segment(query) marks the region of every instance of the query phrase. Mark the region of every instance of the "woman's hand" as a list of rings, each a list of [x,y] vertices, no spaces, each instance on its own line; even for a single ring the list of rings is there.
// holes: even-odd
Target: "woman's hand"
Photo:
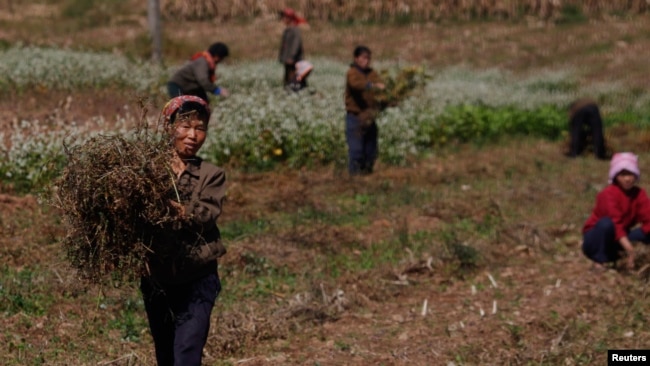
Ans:
[[[185,207],[180,203],[176,201],[172,200],[170,200],[172,207],[174,207],[177,211],[179,215],[179,216],[184,217],[185,215]]]
[[[625,251],[627,255],[625,263],[626,263],[626,268],[629,270],[633,270],[635,266],[635,255],[634,248],[626,235],[619,240],[619,242]]]

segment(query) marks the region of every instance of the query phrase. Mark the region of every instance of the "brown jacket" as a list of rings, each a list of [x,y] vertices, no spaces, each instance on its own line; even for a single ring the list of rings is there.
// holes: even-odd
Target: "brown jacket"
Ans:
[[[347,73],[345,95],[345,106],[348,113],[356,115],[366,122],[373,122],[380,108],[375,96],[375,90],[371,85],[382,82],[380,76],[371,68],[363,70],[353,63]]]
[[[217,220],[221,213],[225,194],[225,171],[197,157],[189,162],[177,182],[176,187],[179,197],[184,204],[185,212],[187,219],[175,227],[162,229],[153,236],[152,248],[154,252],[148,259],[149,269],[152,277],[157,281],[163,283],[184,283],[217,271],[217,258],[221,257],[225,252],[217,224]]]

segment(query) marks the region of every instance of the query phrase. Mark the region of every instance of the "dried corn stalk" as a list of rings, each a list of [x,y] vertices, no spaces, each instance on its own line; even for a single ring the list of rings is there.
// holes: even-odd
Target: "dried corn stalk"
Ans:
[[[576,10],[588,15],[619,12],[644,13],[650,11],[650,3],[646,0],[589,0],[585,1],[575,0],[440,0],[436,1],[426,0],[296,0],[290,1],[280,0],[163,0],[163,10],[167,17],[186,19],[246,19],[259,16],[273,17],[277,15],[277,11],[287,6],[292,7],[309,20],[317,19],[322,20],[381,21],[427,21],[445,19],[482,19],[486,18],[515,19],[524,16],[530,16],[546,19],[555,19],[568,9]]]

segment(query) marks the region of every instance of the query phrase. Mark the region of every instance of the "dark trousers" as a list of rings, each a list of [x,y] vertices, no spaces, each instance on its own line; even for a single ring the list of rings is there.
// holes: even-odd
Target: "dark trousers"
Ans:
[[[221,286],[218,275],[214,273],[189,283],[178,285],[157,285],[147,278],[141,278],[141,288],[150,328],[154,342],[157,362],[158,366],[201,366],[202,352],[207,340],[210,323],[210,315]]]
[[[286,64],[285,62],[284,67],[284,75],[283,84],[284,86],[288,86],[291,82],[291,81],[295,79],[296,71],[296,69],[295,64]]]
[[[378,155],[378,131],[376,123],[373,122],[370,126],[363,127],[358,117],[350,113],[346,113],[346,139],[348,147],[348,167],[350,175],[365,174],[372,173],[374,165]]]
[[[605,142],[603,132],[603,124],[598,106],[593,104],[589,104],[577,110],[570,122],[570,134],[571,138],[569,156],[578,156],[583,152],[587,145],[587,137],[591,136],[595,156],[600,159],[607,159],[606,153]]]
[[[306,79],[300,80],[302,81],[297,81],[296,76],[296,69],[295,64],[284,64],[284,77],[283,84],[286,88],[296,92],[307,87]]]
[[[582,249],[585,256],[598,263],[604,263],[613,262],[619,259],[619,252],[623,250],[621,246],[615,239],[615,227],[613,221],[608,217],[604,217],[599,220],[595,226],[583,235],[583,242]],[[650,244],[650,236],[645,234],[639,227],[628,232],[628,239],[632,242],[642,242],[646,244]]]
[[[191,95],[196,96],[200,98],[209,103],[209,99],[207,93],[202,89],[198,89],[183,91],[179,85],[171,81],[167,83],[167,88],[169,97],[172,98],[182,95]]]

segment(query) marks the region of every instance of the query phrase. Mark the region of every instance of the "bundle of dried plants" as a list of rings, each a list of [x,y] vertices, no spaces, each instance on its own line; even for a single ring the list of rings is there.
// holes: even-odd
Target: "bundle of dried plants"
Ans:
[[[178,221],[178,212],[171,204],[172,199],[176,199],[174,177],[170,167],[172,148],[167,134],[159,128],[151,129],[146,127],[146,111],[144,107],[140,125],[130,133],[123,135],[99,135],[82,143],[66,146],[67,164],[55,187],[55,204],[62,212],[64,220],[68,227],[68,233],[64,240],[64,246],[72,266],[77,269],[82,278],[97,283],[110,276],[131,279],[145,271],[143,259],[151,249],[150,240],[152,232]]]

